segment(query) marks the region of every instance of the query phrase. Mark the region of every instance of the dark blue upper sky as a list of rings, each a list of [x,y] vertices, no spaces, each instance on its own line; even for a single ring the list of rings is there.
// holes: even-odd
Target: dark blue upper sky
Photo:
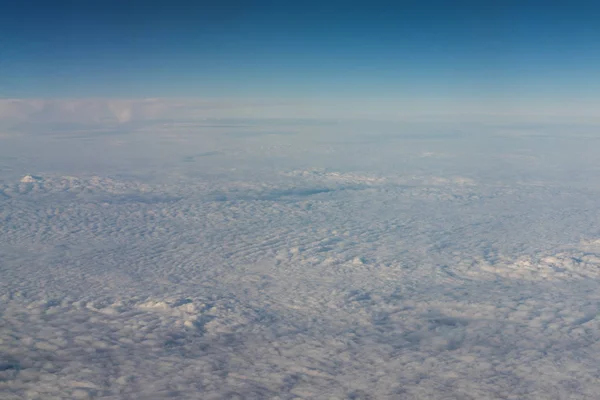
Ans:
[[[424,97],[557,96],[597,97],[600,84],[600,4],[577,2],[566,3],[523,1],[399,1],[392,3],[377,1],[348,2],[328,1],[162,1],[11,1],[0,1],[0,97],[157,97],[161,96],[224,97],[389,97],[420,96]]]

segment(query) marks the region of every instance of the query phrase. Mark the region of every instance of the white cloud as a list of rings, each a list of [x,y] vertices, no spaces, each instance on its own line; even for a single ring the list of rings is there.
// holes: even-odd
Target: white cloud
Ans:
[[[64,132],[9,138],[0,147],[0,388],[3,398],[211,399],[232,398],[416,398],[594,398],[600,389],[596,365],[600,362],[600,245],[598,192],[595,147],[578,139],[565,139],[564,146],[542,145],[519,138],[514,142],[475,140],[469,136],[430,135],[421,140],[400,125],[398,137],[369,140],[371,132],[346,131],[346,125],[308,127],[282,124],[275,129],[268,122],[215,128],[201,123],[175,125],[153,124],[138,131],[68,136]],[[147,115],[129,105],[109,110],[116,117]],[[160,115],[160,100],[148,100],[148,115]],[[509,155],[536,153],[535,164]],[[84,112],[75,107],[64,112]]]
[[[533,101],[498,99],[449,99],[395,98],[353,99],[344,98],[316,99],[312,98],[282,99],[149,98],[134,99],[84,98],[80,99],[0,99],[0,123],[54,123],[109,124],[163,120],[195,121],[219,118],[232,119],[276,119],[287,118],[343,120],[367,119],[372,123],[378,120],[432,122],[443,124],[486,123],[503,124],[508,120],[521,123],[547,123],[566,122],[579,124],[597,122],[597,104],[576,102],[564,103],[550,103],[546,101]],[[499,131],[513,135],[519,134],[517,128],[498,127]],[[526,126],[519,130],[535,135]]]
[[[113,99],[91,98],[88,99],[0,99],[0,122],[11,123],[23,122],[32,123],[59,123],[110,124],[132,122],[161,120],[166,119],[193,120],[197,121],[208,118],[243,118],[251,116],[258,117],[274,117],[281,116],[294,117],[293,108],[289,106],[298,102],[282,101],[209,99],[162,99],[158,98],[140,99]]]

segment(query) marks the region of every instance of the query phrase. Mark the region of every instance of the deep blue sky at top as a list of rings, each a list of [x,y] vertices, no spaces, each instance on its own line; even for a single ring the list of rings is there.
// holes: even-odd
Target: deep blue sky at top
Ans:
[[[331,1],[170,1],[100,0],[0,1],[0,97],[298,97],[398,97],[413,96],[432,97],[545,96],[600,97],[600,6],[591,2],[485,1]]]

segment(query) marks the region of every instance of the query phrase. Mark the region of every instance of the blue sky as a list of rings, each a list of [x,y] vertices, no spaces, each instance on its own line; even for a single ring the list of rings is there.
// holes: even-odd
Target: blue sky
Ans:
[[[496,97],[547,98],[551,97],[596,98],[600,84],[600,7],[592,3],[520,2],[421,1],[388,3],[375,1],[351,2],[220,1],[163,1],[26,1],[2,3],[3,12],[0,17],[0,97],[268,97],[283,98],[306,97],[382,97],[481,98]]]

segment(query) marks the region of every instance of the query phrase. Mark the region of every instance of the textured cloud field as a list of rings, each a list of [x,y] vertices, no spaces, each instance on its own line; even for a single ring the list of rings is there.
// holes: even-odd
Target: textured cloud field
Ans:
[[[391,123],[373,122],[339,123],[303,120],[220,119],[181,123],[66,124],[50,129],[15,125],[0,132],[0,398],[5,399],[266,399],[600,399],[600,179],[596,150],[600,139],[595,126]]]

